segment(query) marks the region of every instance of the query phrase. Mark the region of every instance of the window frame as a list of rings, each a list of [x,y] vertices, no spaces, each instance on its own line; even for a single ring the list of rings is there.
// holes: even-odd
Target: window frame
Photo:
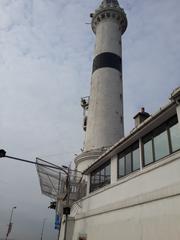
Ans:
[[[170,128],[174,126],[178,123],[178,120],[177,115],[175,115],[169,119],[164,123],[154,129],[143,137],[142,138],[142,154],[143,158],[142,161],[143,167],[145,167],[157,162],[166,157],[180,150],[180,148],[175,151],[173,151],[172,141],[170,132]],[[154,138],[166,131],[167,133],[167,138],[169,150],[169,154],[166,155],[156,160],[155,151],[155,147]],[[145,144],[150,141],[152,141],[152,151],[153,161],[147,164],[145,162],[145,157],[144,144]]]
[[[104,163],[105,164],[100,165],[100,166],[90,173],[90,186],[89,191],[90,193],[95,191],[105,186],[110,184],[111,182],[111,160],[109,160]],[[92,177],[93,179],[96,175],[96,173],[99,177],[99,182],[97,184],[93,184],[92,181]],[[106,169],[109,165],[110,169],[110,175],[107,175],[106,177]],[[100,174],[103,169],[104,171],[104,181],[101,181],[101,174]],[[109,179],[106,178],[108,177]]]
[[[141,163],[140,162],[141,161],[140,158],[140,147],[139,140],[137,141],[132,145],[127,148],[123,151],[118,154],[117,165],[117,178],[120,179],[129,175],[132,174],[132,173],[140,170]],[[139,149],[139,165],[139,169],[134,170],[133,167],[134,163],[133,165],[133,152],[138,149]],[[128,172],[127,174],[126,161],[126,157],[130,152],[131,160],[131,172]],[[123,157],[124,159],[124,175],[122,176],[120,176],[120,172],[119,169],[120,165],[120,161]]]

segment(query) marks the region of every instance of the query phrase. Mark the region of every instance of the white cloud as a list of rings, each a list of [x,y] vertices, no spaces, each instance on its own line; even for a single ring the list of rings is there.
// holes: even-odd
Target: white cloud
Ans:
[[[93,11],[98,4],[97,0],[89,1],[71,0],[67,1],[63,0],[0,0],[0,7],[0,121],[0,146],[7,149],[9,154],[30,159],[34,158],[38,155],[59,164],[73,160],[73,154],[78,152],[83,144],[83,132],[81,127],[82,119],[82,111],[79,104],[80,97],[89,94],[91,70],[95,37],[91,30],[90,25],[84,24],[90,21],[89,13]],[[180,19],[179,8],[180,2],[176,0],[151,0],[147,1],[137,0],[122,0],[121,3],[127,13],[129,24],[127,31],[123,37],[124,94],[126,133],[133,127],[133,116],[143,105],[151,112],[156,111],[167,99],[172,89],[180,85],[179,77],[180,73],[180,39],[179,26]],[[32,239],[31,233],[34,228],[33,240],[39,239],[39,230],[43,218],[48,216],[47,205],[48,199],[41,197],[35,168],[7,160],[0,160],[0,195],[1,199],[0,218],[0,225],[8,222],[8,209],[14,204],[18,204],[16,230],[13,234],[18,239]],[[54,232],[51,236],[58,233]]]

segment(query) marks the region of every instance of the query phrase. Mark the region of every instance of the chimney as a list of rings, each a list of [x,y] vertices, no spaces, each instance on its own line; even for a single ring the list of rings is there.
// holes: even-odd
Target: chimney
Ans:
[[[135,123],[135,127],[137,127],[138,126],[148,118],[149,118],[150,114],[146,112],[145,113],[145,109],[146,108],[142,107],[140,112],[137,113],[134,117]]]

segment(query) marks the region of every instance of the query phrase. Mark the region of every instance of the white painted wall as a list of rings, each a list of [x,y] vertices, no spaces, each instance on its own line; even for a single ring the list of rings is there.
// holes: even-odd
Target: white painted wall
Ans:
[[[180,104],[178,104],[177,107],[177,113],[179,125],[180,128]]]
[[[72,240],[74,231],[74,218],[69,217],[68,219],[67,232],[66,238],[65,240]],[[66,220],[65,216],[63,216],[61,224],[61,228],[59,240],[64,240],[65,229]]]
[[[135,240],[179,240],[180,232],[180,151],[152,165],[145,168],[141,171],[132,174],[115,183],[115,178],[113,175],[112,182],[113,184],[97,191],[91,194],[78,203],[79,207],[74,211],[75,221],[73,240],[77,240],[80,233],[87,234],[87,239],[93,240],[97,240],[101,239],[106,240],[112,239]],[[116,157],[112,158],[112,165],[111,172],[115,175]]]
[[[98,24],[96,30],[96,41],[95,52],[95,56],[99,55],[101,53],[105,52],[109,52],[122,56],[121,37],[121,32],[120,34],[119,26],[118,22],[117,22],[111,18],[103,20],[100,21],[102,22]]]
[[[116,155],[112,157],[111,162],[111,184],[115,184],[117,181],[117,175],[118,163],[117,165],[118,156]]]
[[[103,68],[94,72],[92,78],[91,93],[89,110],[88,117],[88,123],[85,142],[85,150],[94,149],[113,145],[116,142],[123,136],[124,132],[123,122],[121,122],[121,117],[123,117],[123,102],[120,98],[120,94],[122,94],[122,81],[120,72],[115,69],[109,68]]]
[[[90,101],[89,105],[87,127],[86,135],[85,140],[85,151],[96,149],[113,145],[116,142],[122,137],[124,136],[124,125],[122,120],[123,116],[123,98],[122,77],[122,73],[115,69],[105,67],[107,68],[101,68],[95,71],[92,76],[91,85]],[[113,53],[121,57],[122,53],[121,42],[121,33],[119,29],[119,23],[115,19],[110,18],[103,20],[97,25],[96,33],[96,37],[95,56],[105,52]]]
[[[74,234],[73,240],[77,240],[80,232],[84,233],[86,230],[87,239],[92,240],[110,240],[108,239],[117,240],[155,240],[179,240],[180,234],[180,196],[175,196],[175,197],[164,199],[160,201],[152,202],[145,204],[132,207],[101,215],[91,217],[87,219],[83,219],[76,222],[76,226]]]
[[[90,166],[95,160],[94,161],[91,157],[88,159],[84,159],[86,160],[80,161],[78,162],[78,166],[77,170],[81,172],[82,172]]]

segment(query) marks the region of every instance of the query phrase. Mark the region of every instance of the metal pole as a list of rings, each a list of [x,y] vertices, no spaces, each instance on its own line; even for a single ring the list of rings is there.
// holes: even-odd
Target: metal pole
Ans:
[[[10,228],[12,227],[12,222],[13,212],[15,208],[16,210],[16,207],[13,207],[11,211],[10,220],[9,219],[8,229],[6,235],[6,240],[7,240],[9,234],[11,230]]]
[[[64,215],[66,216],[65,223],[65,229],[64,236],[64,240],[66,240],[67,232],[67,224],[68,218],[68,214]]]
[[[16,157],[6,155],[6,151],[2,149],[0,149],[0,158],[7,158],[12,159],[14,160],[23,162],[36,165],[36,166],[40,166],[54,169],[60,170],[64,172],[66,174],[68,174],[66,170],[65,171],[65,167],[66,169],[70,169],[68,167],[64,166],[60,167],[62,166],[58,166],[54,164],[48,162],[44,160],[41,160],[47,164],[43,164],[41,163],[35,162],[28,160]],[[83,173],[79,171],[78,171],[76,172]],[[38,159],[37,157],[36,159]]]
[[[5,157],[11,159],[19,161],[28,163],[41,166],[50,168],[60,170],[67,174],[67,173],[62,167],[58,166],[57,166],[53,164],[53,167],[52,165],[44,164],[39,163],[35,162],[20,158],[9,156],[6,155]]]
[[[67,180],[66,185],[67,193],[66,206],[69,207],[69,203],[70,191],[70,177],[69,179],[70,173],[70,168],[68,168]],[[67,234],[67,229],[68,219],[68,215],[66,212],[65,217],[66,215],[65,226],[64,240],[66,240]]]
[[[61,174],[59,171],[59,176],[58,189],[57,203],[56,206],[56,213],[60,216],[58,217],[62,217],[60,215],[59,207],[59,203],[60,199],[59,201],[60,189],[60,184]],[[59,226],[58,235],[58,239],[56,240],[59,240],[60,236],[61,226]]]
[[[58,239],[56,240],[59,240],[60,236],[60,229],[59,227],[58,234]]]
[[[42,229],[41,234],[41,238],[39,239],[43,240],[44,227],[45,225],[46,219],[43,219]]]

